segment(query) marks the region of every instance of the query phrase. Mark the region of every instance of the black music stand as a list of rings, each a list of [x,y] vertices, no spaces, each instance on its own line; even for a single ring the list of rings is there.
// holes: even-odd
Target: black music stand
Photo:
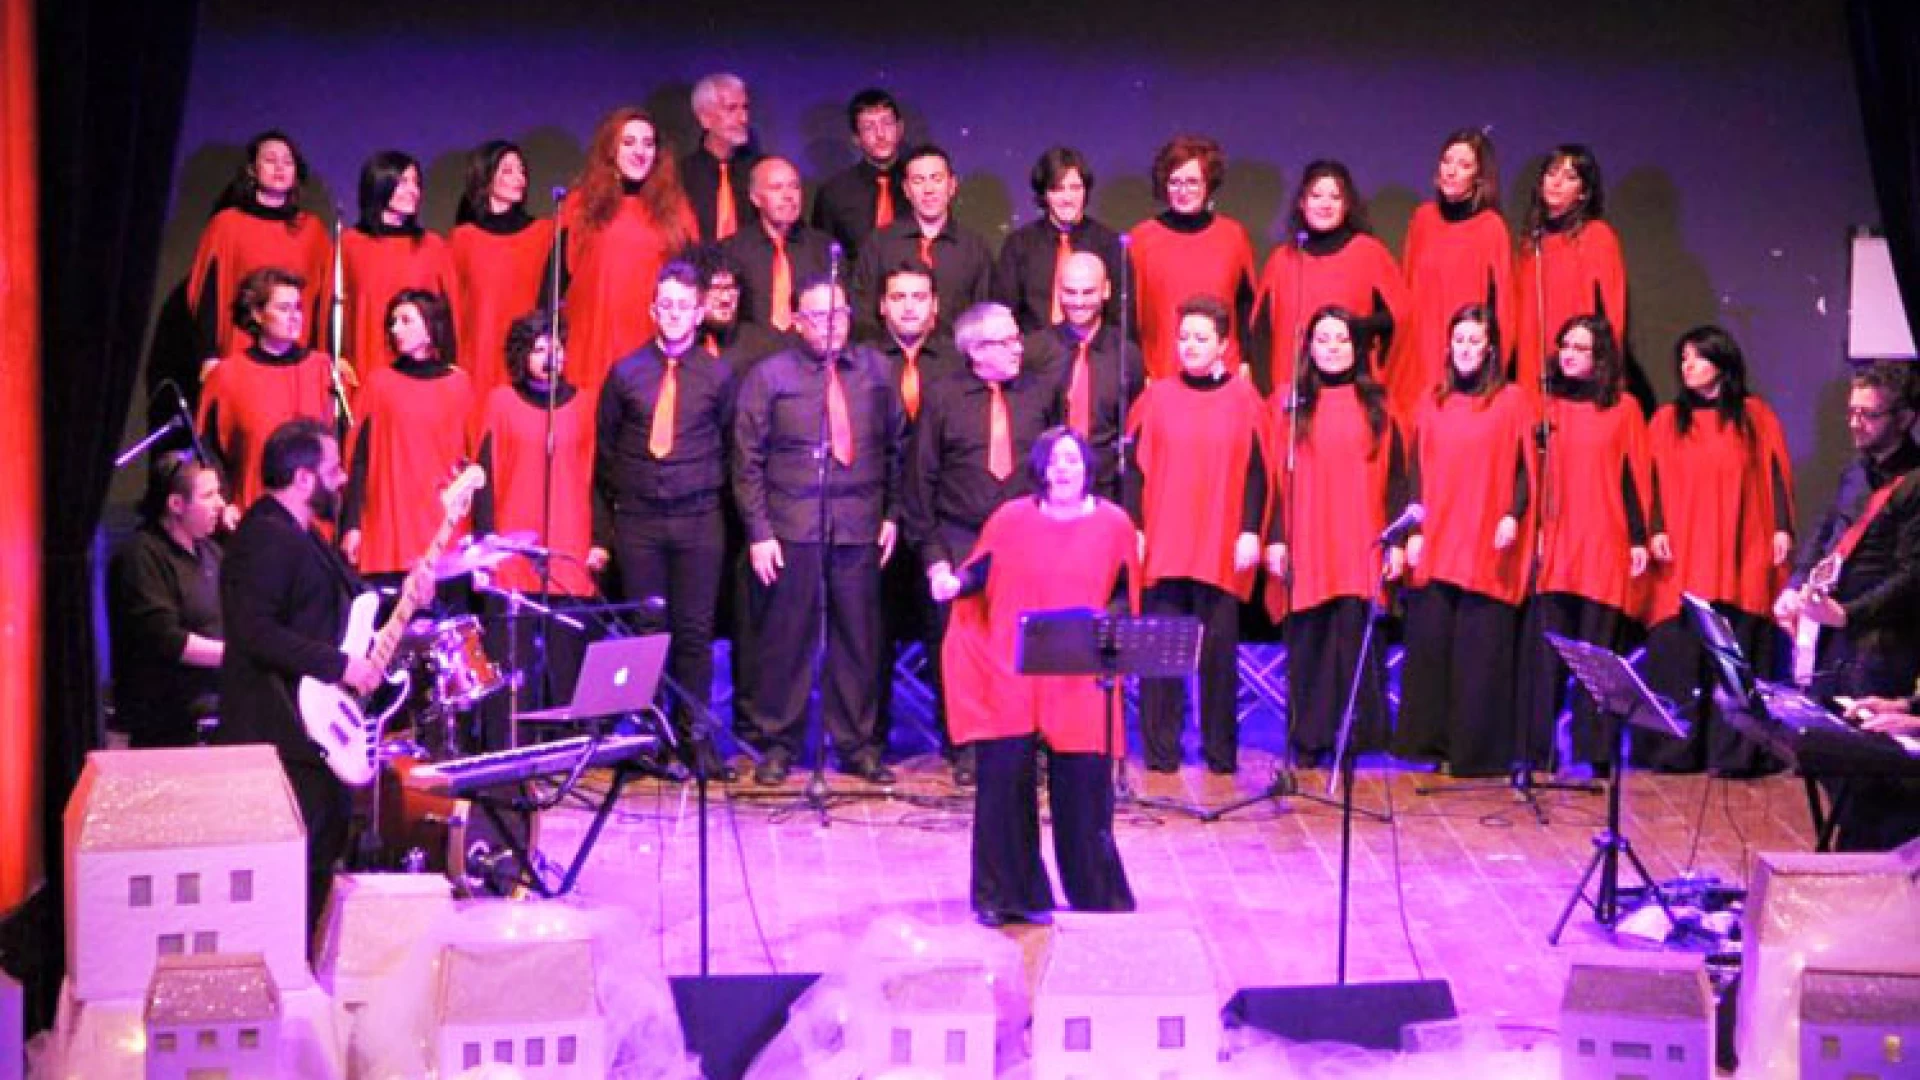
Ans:
[[[1204,629],[1199,619],[1189,616],[1146,616],[1110,615],[1094,609],[1080,608],[1027,612],[1020,614],[1015,666],[1022,675],[1094,676],[1105,695],[1107,722],[1105,737],[1111,784],[1116,800],[1197,815],[1196,810],[1177,803],[1135,798],[1125,776],[1124,757],[1112,744],[1112,719],[1117,705],[1120,678],[1189,677],[1197,668]]]
[[[1584,899],[1591,905],[1596,922],[1612,930],[1620,918],[1619,860],[1623,854],[1642,882],[1644,894],[1658,903],[1673,927],[1679,924],[1667,899],[1623,833],[1621,823],[1622,790],[1629,771],[1630,731],[1635,726],[1672,737],[1686,738],[1689,725],[1671,715],[1670,707],[1656,698],[1625,659],[1604,648],[1548,632],[1545,637],[1595,703],[1599,712],[1616,726],[1618,744],[1613,775],[1608,785],[1607,827],[1593,838],[1595,851],[1547,940],[1556,945],[1575,907]],[[1586,887],[1598,870],[1598,890],[1590,900],[1586,895]]]

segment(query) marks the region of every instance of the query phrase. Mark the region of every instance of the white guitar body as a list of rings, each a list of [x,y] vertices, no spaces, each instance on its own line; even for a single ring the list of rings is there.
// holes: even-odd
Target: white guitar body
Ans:
[[[1792,675],[1793,683],[1803,688],[1809,685],[1815,672],[1818,642],[1823,627],[1804,616],[1797,620],[1794,634]],[[1821,598],[1837,583],[1842,563],[1837,556],[1830,554],[1814,566],[1802,591],[1803,597],[1808,599]]]
[[[357,788],[371,783],[378,771],[377,752],[386,724],[405,701],[411,676],[403,669],[388,676],[388,684],[399,688],[385,709],[369,715],[366,701],[342,686],[303,676],[298,688],[298,708],[309,738],[321,748],[328,766],[343,783]],[[377,634],[378,593],[370,591],[358,595],[352,602],[340,651],[350,656],[367,657]]]

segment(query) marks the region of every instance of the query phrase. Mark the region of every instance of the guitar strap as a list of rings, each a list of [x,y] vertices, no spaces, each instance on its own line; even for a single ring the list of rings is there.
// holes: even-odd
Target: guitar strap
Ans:
[[[1864,535],[1865,531],[1885,508],[1902,484],[1916,473],[1908,471],[1883,485],[1872,494],[1859,516],[1842,535],[1830,553],[1843,564]]]

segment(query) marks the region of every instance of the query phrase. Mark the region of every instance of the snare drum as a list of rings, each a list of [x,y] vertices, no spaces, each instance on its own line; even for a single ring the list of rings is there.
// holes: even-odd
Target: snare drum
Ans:
[[[508,685],[506,675],[486,654],[480,620],[471,615],[440,621],[417,641],[417,655],[424,659],[432,680],[434,704],[443,709],[465,710]]]

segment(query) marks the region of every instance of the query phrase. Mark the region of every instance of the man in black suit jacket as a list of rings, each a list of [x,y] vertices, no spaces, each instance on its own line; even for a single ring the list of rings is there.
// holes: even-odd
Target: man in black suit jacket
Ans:
[[[308,738],[298,712],[296,687],[304,676],[370,693],[382,682],[383,668],[364,657],[349,656],[338,648],[352,599],[363,587],[333,546],[313,528],[314,522],[334,520],[346,480],[336,434],[323,422],[298,418],[272,432],[263,450],[262,475],[268,493],[249,509],[229,542],[221,576],[221,607],[228,640],[221,669],[222,719],[218,737],[224,743],[267,743],[277,748],[308,830],[309,927],[316,925],[330,886],[333,865],[345,852],[351,813],[350,793],[328,768],[318,747]],[[406,583],[415,599],[432,599],[432,573],[421,567]]]

